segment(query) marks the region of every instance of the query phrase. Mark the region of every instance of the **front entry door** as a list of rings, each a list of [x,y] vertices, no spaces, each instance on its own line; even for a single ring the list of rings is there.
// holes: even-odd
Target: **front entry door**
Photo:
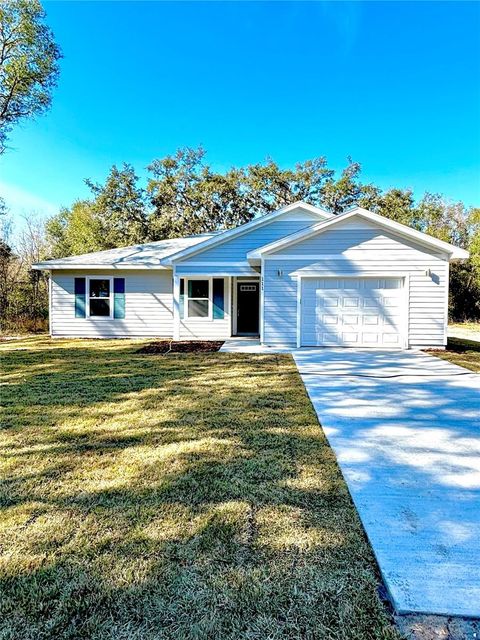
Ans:
[[[259,282],[240,282],[237,282],[237,334],[240,335],[258,335],[259,331]]]

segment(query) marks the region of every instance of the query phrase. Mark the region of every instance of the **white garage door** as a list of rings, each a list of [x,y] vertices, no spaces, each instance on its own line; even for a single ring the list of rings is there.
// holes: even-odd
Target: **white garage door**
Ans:
[[[404,348],[403,340],[404,306],[403,278],[343,278],[339,279],[327,278],[303,278],[302,286],[301,343],[305,346],[332,346]]]

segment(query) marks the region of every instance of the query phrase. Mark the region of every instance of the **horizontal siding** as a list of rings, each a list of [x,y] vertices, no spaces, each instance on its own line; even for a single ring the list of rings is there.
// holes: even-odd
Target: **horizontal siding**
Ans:
[[[182,320],[180,324],[180,339],[183,340],[195,339],[204,340],[225,340],[231,336],[231,331],[230,316],[229,316],[222,320],[210,320],[204,321],[186,320]]]
[[[445,303],[448,287],[448,262],[441,257],[392,237],[382,238],[380,244],[376,240],[377,236],[368,239],[364,236],[360,243],[370,243],[375,240],[370,249],[361,254],[355,253],[355,257],[349,257],[348,251],[337,258],[328,257],[324,260],[301,258],[292,260],[283,258],[278,254],[264,262],[264,341],[268,344],[296,344],[297,285],[295,271],[307,275],[314,272],[320,275],[332,277],[342,274],[360,277],[364,274],[393,274],[403,273],[409,275],[409,346],[441,346],[445,345],[446,307]],[[324,250],[329,257],[335,252],[334,247],[347,249],[358,245],[353,237],[347,239],[346,234],[371,233],[375,230],[352,229],[340,231],[340,238],[333,237],[335,232],[331,231],[328,246],[317,245],[315,249],[310,242],[290,248],[289,255],[312,255]],[[429,268],[433,276],[424,275]],[[279,269],[284,275],[278,276]],[[324,239],[327,234],[321,234]]]
[[[289,219],[287,216],[278,218],[274,221],[235,237],[221,244],[193,255],[190,259],[179,262],[177,264],[186,265],[190,262],[208,261],[235,262],[246,261],[246,254],[250,251],[275,241],[283,237],[294,233],[321,220],[317,216],[313,215],[302,219]]]
[[[357,254],[376,252],[382,253],[386,251],[392,251],[400,260],[406,252],[428,256],[442,257],[440,253],[424,247],[409,240],[403,239],[399,240],[395,235],[377,228],[352,228],[339,225],[334,229],[283,248],[275,252],[275,257],[283,255],[313,255],[317,256],[342,254],[346,252],[353,251]]]
[[[54,271],[52,277],[51,300],[51,334],[56,337],[89,337],[94,338],[117,337],[171,337],[173,330],[172,297],[173,286],[172,281],[172,274],[171,270],[146,271],[118,270],[120,269],[99,271]],[[125,319],[95,318],[75,318],[74,291],[74,278],[89,276],[104,276],[125,277]]]

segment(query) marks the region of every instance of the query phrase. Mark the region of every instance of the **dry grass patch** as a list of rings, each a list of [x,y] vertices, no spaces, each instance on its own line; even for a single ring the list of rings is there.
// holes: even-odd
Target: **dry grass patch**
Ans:
[[[138,355],[139,341],[52,340],[37,337],[0,344],[3,371],[0,487],[0,636],[1,640],[85,639],[99,640],[208,639],[392,639],[397,637],[378,595],[375,563],[343,480],[290,357],[231,354],[173,354],[147,357]]]

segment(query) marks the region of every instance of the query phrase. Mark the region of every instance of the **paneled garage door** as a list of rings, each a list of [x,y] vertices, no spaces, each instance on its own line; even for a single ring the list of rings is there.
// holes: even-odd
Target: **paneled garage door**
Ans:
[[[329,278],[302,278],[301,337],[301,343],[305,346],[331,346],[404,348],[403,340],[404,326],[404,294],[402,278],[343,278],[339,279]]]

